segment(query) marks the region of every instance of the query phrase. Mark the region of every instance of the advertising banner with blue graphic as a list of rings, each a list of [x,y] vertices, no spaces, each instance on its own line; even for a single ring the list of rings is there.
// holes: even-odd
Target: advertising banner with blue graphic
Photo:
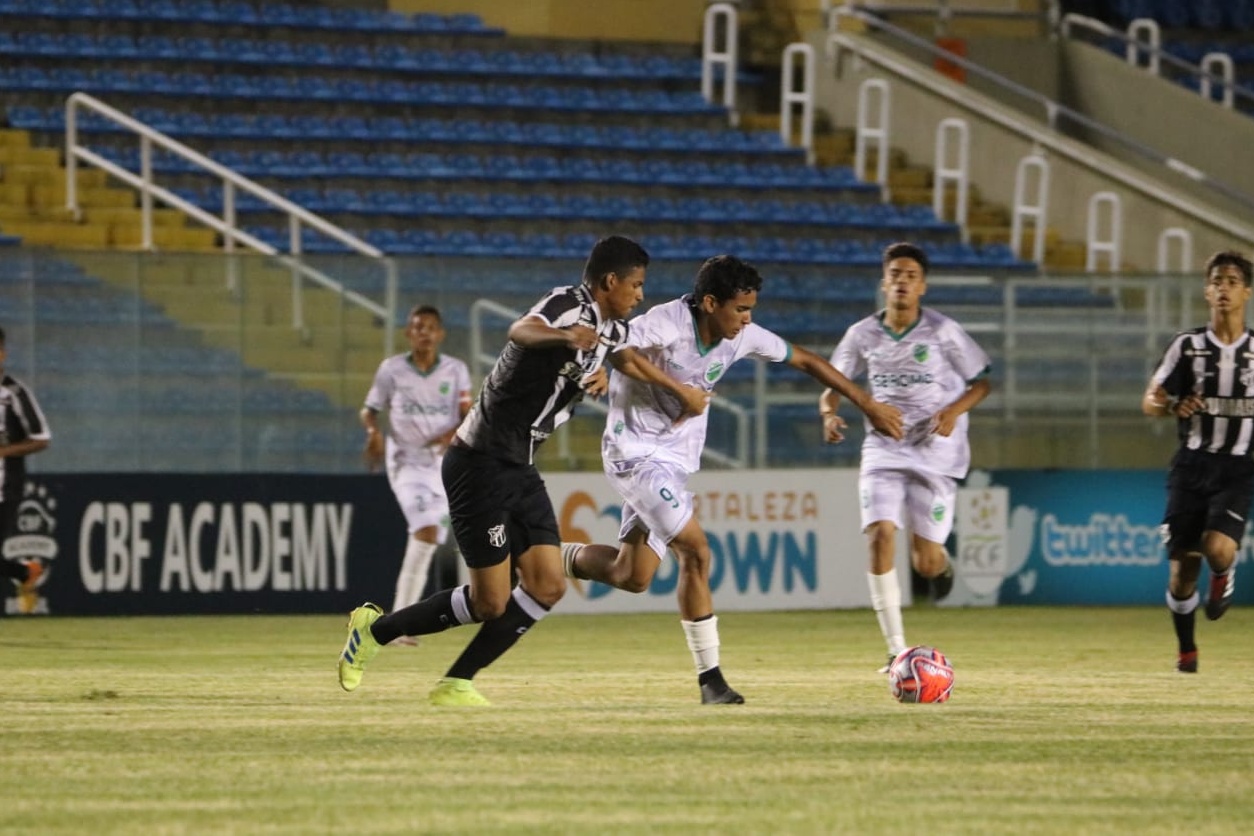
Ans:
[[[18,513],[18,533],[3,544],[6,560],[38,560],[45,569],[34,594],[24,599],[13,585],[4,598],[6,614],[313,613],[347,611],[364,600],[390,601],[406,538],[406,525],[384,476],[176,475],[40,475],[29,480]]]
[[[960,580],[946,605],[991,604],[1162,605],[1169,571],[1159,529],[1166,500],[1166,471],[1065,471],[999,470],[972,473],[960,495],[956,559]],[[980,498],[1000,494],[1008,497],[1003,536],[998,532],[963,552],[963,498],[975,516],[997,517],[996,501]],[[1237,558],[1238,567],[1254,560],[1254,539],[1249,521]],[[1235,600],[1239,603],[1254,603],[1254,583],[1243,583],[1238,570]]]
[[[860,530],[856,469],[698,472],[688,484],[696,499],[696,513],[706,532],[713,552],[711,583],[716,608],[721,611],[869,607],[867,544]],[[601,474],[550,474],[545,477],[565,540],[617,544],[622,500]],[[663,561],[648,590],[637,595],[594,583],[575,581],[555,611],[593,613],[655,611],[676,612],[677,566],[672,556]],[[909,584],[903,590],[903,602],[910,603]],[[898,567],[908,573],[908,562]]]

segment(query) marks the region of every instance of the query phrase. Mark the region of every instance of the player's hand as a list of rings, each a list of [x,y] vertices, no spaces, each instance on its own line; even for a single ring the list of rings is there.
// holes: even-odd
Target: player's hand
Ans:
[[[689,418],[704,413],[712,397],[712,393],[698,387],[686,385],[681,385],[680,399],[682,411],[673,424],[678,425]]]
[[[1205,401],[1201,396],[1195,393],[1192,393],[1179,400],[1171,411],[1176,417],[1184,419],[1205,411]]]
[[[598,343],[598,334],[596,330],[581,324],[575,324],[561,329],[566,332],[568,345],[573,349],[585,351],[593,349]]]
[[[373,471],[382,463],[385,457],[385,443],[383,434],[376,430],[367,432],[366,442],[363,451],[363,459],[367,466],[368,470]]]
[[[843,432],[847,427],[847,423],[838,414],[832,414],[823,417],[823,425],[824,441],[827,443],[839,443],[843,441],[845,437]]]
[[[953,413],[950,410],[946,409],[937,413],[932,419],[930,426],[930,432],[943,437],[949,437],[955,427],[958,415]]]
[[[895,406],[873,400],[871,405],[865,413],[875,430],[895,440],[901,440],[904,436],[902,414]]]
[[[609,376],[605,367],[601,366],[594,372],[584,376],[581,382],[582,387],[587,396],[598,398],[604,395],[608,392],[609,380]]]

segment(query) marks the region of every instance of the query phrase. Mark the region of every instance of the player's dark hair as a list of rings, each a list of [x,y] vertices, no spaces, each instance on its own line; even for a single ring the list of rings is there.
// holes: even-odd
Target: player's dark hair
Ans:
[[[763,281],[762,276],[753,265],[732,255],[719,255],[707,259],[699,269],[694,283],[693,302],[697,305],[707,295],[712,296],[721,304],[744,292],[760,291]]]
[[[638,243],[628,238],[615,235],[600,239],[592,248],[583,272],[583,282],[591,286],[598,286],[604,289],[606,285],[606,277],[612,273],[622,277],[635,268],[643,268],[648,266],[650,258],[646,250]]]
[[[896,259],[903,258],[911,259],[918,263],[925,277],[929,271],[929,260],[924,250],[916,245],[906,242],[897,242],[887,246],[883,252],[882,261],[882,266],[887,267],[890,262]]]
[[[1235,266],[1241,273],[1246,287],[1250,286],[1254,280],[1254,265],[1249,258],[1238,251],[1232,250],[1221,250],[1210,256],[1205,265],[1205,277],[1209,279],[1215,269],[1227,266]]]
[[[442,317],[438,308],[428,304],[421,304],[413,307],[409,313],[406,322],[410,322],[415,317],[423,315],[433,315],[442,326]]]

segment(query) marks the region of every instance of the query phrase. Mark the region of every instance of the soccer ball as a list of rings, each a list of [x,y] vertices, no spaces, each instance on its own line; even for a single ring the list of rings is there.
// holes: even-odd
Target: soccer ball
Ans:
[[[902,651],[893,661],[889,670],[889,682],[892,695],[901,703],[943,703],[949,699],[954,684],[954,672],[945,655],[935,648],[924,646],[915,646]]]

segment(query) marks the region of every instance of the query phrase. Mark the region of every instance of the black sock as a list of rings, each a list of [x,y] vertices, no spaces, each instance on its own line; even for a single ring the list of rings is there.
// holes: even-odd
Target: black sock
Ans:
[[[485,622],[463,652],[447,671],[446,676],[452,678],[471,679],[483,668],[488,666],[512,647],[548,610],[518,587],[511,596],[504,612],[499,618]]]
[[[702,686],[709,684],[717,686],[728,687],[720,668],[717,666],[706,671],[702,672],[698,675],[698,683]]]
[[[468,587],[462,586],[440,591],[417,603],[380,617],[371,627],[371,632],[378,644],[386,644],[402,635],[413,636],[434,634],[459,625],[473,621],[467,599]],[[460,609],[462,616],[457,615]]]
[[[1189,653],[1198,650],[1195,641],[1195,624],[1196,608],[1187,613],[1182,614],[1173,610],[1171,611],[1173,623],[1178,640],[1180,653]]]

